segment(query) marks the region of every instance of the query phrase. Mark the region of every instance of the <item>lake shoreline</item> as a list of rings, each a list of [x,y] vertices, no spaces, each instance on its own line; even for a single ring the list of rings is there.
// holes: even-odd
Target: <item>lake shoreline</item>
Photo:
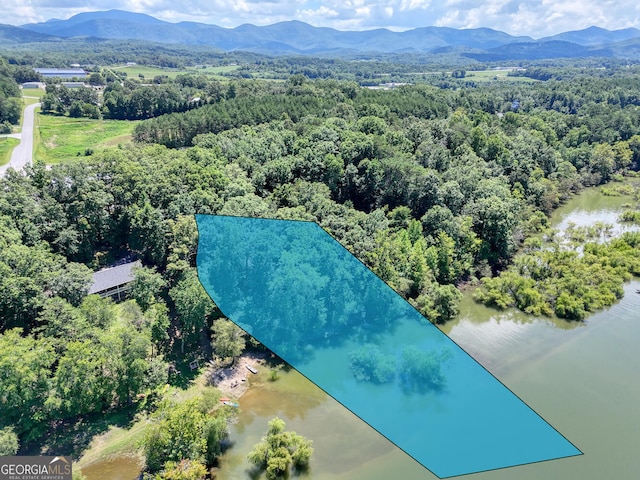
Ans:
[[[205,373],[207,382],[211,386],[216,388],[225,396],[237,399],[241,398],[251,386],[251,377],[257,376],[250,371],[248,367],[258,370],[266,368],[273,354],[265,352],[248,351],[239,356],[232,365],[222,366],[216,368],[212,366],[210,370]]]

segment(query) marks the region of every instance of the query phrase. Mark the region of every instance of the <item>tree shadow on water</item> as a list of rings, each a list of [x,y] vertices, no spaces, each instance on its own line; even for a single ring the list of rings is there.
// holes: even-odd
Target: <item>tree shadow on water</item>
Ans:
[[[437,393],[441,392],[446,388],[447,380],[441,368],[452,358],[452,354],[450,350],[446,349],[428,352],[422,351],[412,346],[404,348],[401,357],[400,376],[399,376],[401,388],[405,394],[416,394]]]

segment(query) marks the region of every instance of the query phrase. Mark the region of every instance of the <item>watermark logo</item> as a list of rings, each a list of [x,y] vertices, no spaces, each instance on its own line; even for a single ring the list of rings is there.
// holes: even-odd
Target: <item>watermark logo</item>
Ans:
[[[0,480],[72,480],[72,461],[70,457],[66,456],[5,456],[0,458]]]

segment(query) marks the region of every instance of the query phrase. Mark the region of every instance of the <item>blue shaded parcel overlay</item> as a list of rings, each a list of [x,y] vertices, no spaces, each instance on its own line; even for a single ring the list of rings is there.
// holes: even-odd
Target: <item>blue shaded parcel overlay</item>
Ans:
[[[208,293],[224,314],[364,421],[440,478],[455,476],[577,455],[582,453],[544,420],[315,223],[296,221],[198,215],[199,241],[197,260],[199,278]]]

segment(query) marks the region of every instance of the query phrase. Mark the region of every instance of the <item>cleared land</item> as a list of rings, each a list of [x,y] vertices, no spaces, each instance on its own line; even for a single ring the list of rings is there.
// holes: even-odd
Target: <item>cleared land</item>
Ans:
[[[188,68],[186,73],[202,75],[205,75],[212,79],[219,80],[228,81],[229,77],[224,76],[221,74],[232,72],[240,68],[238,65],[234,65],[232,66],[220,66],[216,67],[194,68]]]
[[[115,456],[128,456],[140,458],[140,463],[143,463],[139,449],[140,443],[144,437],[146,424],[146,420],[143,416],[142,420],[129,425],[120,426],[116,425],[111,425],[105,433],[98,435],[93,439],[88,448],[84,453],[79,462],[81,468],[104,459]]]
[[[226,78],[219,75],[230,72],[238,69],[240,67],[235,65],[231,66],[221,66],[215,67],[211,66],[202,68],[187,67],[183,69],[167,69],[142,65],[124,66],[116,66],[104,67],[105,70],[111,70],[115,72],[126,72],[128,77],[135,78],[140,78],[141,74],[145,80],[153,80],[153,77],[165,75],[170,78],[174,78],[178,75],[185,74],[200,74],[215,78]]]
[[[43,89],[37,88],[33,88],[35,89],[22,89],[22,93],[24,101],[26,102],[33,99],[34,98],[39,99],[43,97],[45,94],[47,92]],[[34,102],[39,100],[33,100]]]
[[[47,164],[51,164],[84,156],[87,149],[97,149],[131,141],[131,133],[138,122],[113,120],[96,120],[84,118],[69,118],[71,117],[37,114],[36,119],[36,128],[34,134],[34,158]]]
[[[508,76],[509,70],[501,70],[487,69],[489,70],[473,71],[467,71],[466,74],[465,79],[471,80],[477,82],[504,81],[531,83],[537,82],[538,80],[526,77],[516,76]]]
[[[0,166],[7,164],[10,160],[12,151],[20,142],[20,140],[13,138],[4,137],[0,137]]]

